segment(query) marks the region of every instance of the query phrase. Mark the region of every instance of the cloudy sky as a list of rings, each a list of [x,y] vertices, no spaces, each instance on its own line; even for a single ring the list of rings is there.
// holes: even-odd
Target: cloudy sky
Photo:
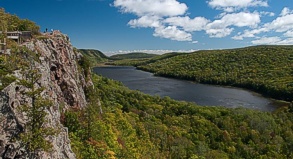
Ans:
[[[131,51],[158,52],[199,50],[204,49],[215,49],[232,48],[266,44],[293,45],[293,5],[292,0],[0,0],[0,7],[5,8],[6,12],[17,15],[22,18],[26,18],[34,21],[41,26],[42,32],[45,28],[61,30],[64,33],[69,35],[74,46],[78,48],[90,48],[100,50],[107,54],[120,53]]]

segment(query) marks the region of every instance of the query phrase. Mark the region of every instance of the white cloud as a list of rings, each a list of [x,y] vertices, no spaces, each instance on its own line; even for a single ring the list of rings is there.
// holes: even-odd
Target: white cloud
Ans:
[[[192,41],[192,36],[191,34],[186,32],[179,29],[175,26],[170,26],[164,27],[166,26],[163,26],[156,28],[154,34],[152,34],[156,37],[160,37],[169,39],[173,40],[182,41]]]
[[[168,39],[180,41],[192,41],[192,35],[182,29],[190,30],[195,28],[192,25],[194,21],[199,21],[202,19],[188,20],[187,19],[186,24],[182,25],[174,25],[168,26],[163,20],[173,17],[179,16],[185,14],[188,8],[185,3],[181,3],[176,0],[114,0],[113,6],[120,8],[121,11],[127,13],[132,13],[138,16],[138,18],[130,20],[128,23],[129,26],[134,28],[139,27],[146,27],[154,28],[154,32],[153,35],[157,37],[167,38]],[[200,26],[195,26],[196,28]]]
[[[226,14],[228,15],[223,16],[221,20],[223,24],[227,26],[232,25],[239,27],[250,26],[248,27],[253,27],[257,26],[260,22],[260,16],[257,12],[253,13],[239,12],[241,13]]]
[[[293,38],[282,39],[279,37],[273,36],[275,37],[263,37],[259,39],[255,40],[252,41],[253,44],[258,45],[292,45],[293,43]]]
[[[243,38],[251,38],[255,37],[256,34],[259,34],[264,32],[268,32],[270,30],[267,28],[256,28],[258,29],[248,30],[244,30],[244,33],[240,34],[242,33],[238,33],[238,35],[232,37],[232,39],[237,40],[243,40]]]
[[[249,7],[268,7],[268,0],[207,0],[208,5],[215,9],[221,10],[225,11],[221,13],[212,21],[203,17],[196,17],[192,18],[186,13],[188,8],[186,4],[178,1],[179,0],[114,0],[113,5],[125,13],[132,13],[138,17],[129,21],[128,25],[133,28],[141,27],[146,28],[153,28],[154,30],[153,36],[179,41],[188,41],[195,44],[199,41],[192,41],[192,32],[205,31],[209,37],[220,38],[231,35],[236,28],[244,28],[245,30],[238,33],[231,38],[235,40],[242,40],[245,38],[256,38],[250,43],[257,44],[292,44],[293,34],[293,11],[286,7],[281,12],[278,17],[274,20],[265,24],[261,22],[261,17],[266,16],[274,17],[276,13],[265,11],[261,11],[247,12]],[[283,33],[283,40],[281,36],[265,37],[259,38],[257,34],[266,33],[271,33]],[[243,10],[239,12],[234,11]]]
[[[293,12],[293,11],[286,7],[284,8],[283,9],[281,12],[280,16],[285,16],[289,14],[292,14]]]
[[[244,37],[242,33],[240,32],[238,32],[238,34],[232,37],[232,39],[237,40],[243,40],[243,36]]]
[[[259,34],[267,32],[287,32],[283,34],[285,35],[283,36],[291,37],[292,35],[291,31],[293,30],[293,11],[288,8],[285,7],[282,11],[279,17],[278,17],[274,20],[271,22],[266,23],[263,25],[255,29],[249,30],[245,30],[241,35],[241,33],[233,37],[232,38],[232,39],[239,40],[243,40],[243,38],[251,37],[255,37],[258,33]],[[272,40],[272,36],[271,39],[261,39],[262,40]],[[254,43],[259,41],[260,39],[257,40],[253,41]],[[282,43],[286,43],[288,42],[284,42]]]
[[[253,7],[261,6],[266,7],[268,6],[267,0],[209,0],[208,2],[209,6],[211,6],[213,8],[226,11],[227,12],[232,12],[234,11],[242,8]]]
[[[281,41],[280,41],[276,44],[281,45],[293,45],[293,38],[289,38],[285,39]]]
[[[262,37],[262,38],[255,40],[252,41],[252,44],[258,45],[267,44],[275,44],[281,41],[282,40],[278,37]]]
[[[284,36],[288,37],[292,37],[293,39],[293,30],[291,30],[287,31],[285,34],[284,32]]]
[[[181,3],[176,0],[115,0],[113,4],[115,7],[120,8],[122,12],[135,14],[139,16],[152,15],[164,17],[165,16],[176,16],[185,14],[188,8],[185,3]]]
[[[217,37],[219,38],[227,36],[231,34],[234,29],[232,28],[228,28],[229,26],[246,27],[256,27],[260,22],[260,17],[259,13],[255,12],[253,13],[239,12],[241,13],[236,13],[228,14],[224,15],[221,19],[213,21],[206,26],[206,33],[212,37]]]
[[[268,16],[272,17],[275,16],[275,13],[271,12],[262,11],[259,13],[263,16]]]
[[[223,11],[230,13],[230,12],[234,12],[235,10],[235,8],[233,7],[227,7],[223,9],[225,10]]]
[[[234,29],[232,28],[209,28],[211,29],[207,29],[206,32],[210,37],[219,38],[225,37],[231,34]]]
[[[283,16],[279,17],[270,23],[265,26],[269,28],[275,30],[278,32],[283,32],[293,29],[293,14],[284,14]]]
[[[137,19],[134,19],[129,21],[128,24],[129,25],[134,28],[139,27],[148,27],[155,28],[161,26],[160,18],[156,16],[143,16]]]
[[[203,30],[209,21],[209,20],[205,19],[207,18],[201,17],[195,17],[194,19],[190,19],[190,18],[186,16],[184,17],[171,17],[164,20],[164,22],[174,26],[182,27],[185,31],[191,32],[195,31],[199,31]]]

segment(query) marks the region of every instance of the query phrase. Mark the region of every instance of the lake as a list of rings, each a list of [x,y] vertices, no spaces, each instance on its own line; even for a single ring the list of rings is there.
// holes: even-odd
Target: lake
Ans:
[[[155,76],[151,73],[138,70],[134,67],[122,66],[108,66],[104,67],[98,67],[94,68],[94,72],[105,77],[119,81],[129,88],[133,90],[138,90],[144,93],[152,95],[157,95],[163,97],[168,96],[173,99],[178,100],[193,102],[199,105],[206,106],[223,106],[231,108],[242,107],[261,110],[271,112],[278,108],[277,103],[270,99],[264,97],[256,93],[246,90],[238,88],[218,86],[202,84],[195,83],[190,81],[180,80],[169,78]]]

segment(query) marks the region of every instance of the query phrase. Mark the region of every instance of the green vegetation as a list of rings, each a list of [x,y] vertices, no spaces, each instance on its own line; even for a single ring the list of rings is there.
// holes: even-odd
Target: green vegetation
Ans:
[[[58,130],[55,130],[49,127],[45,126],[47,122],[45,118],[47,114],[46,110],[52,105],[51,101],[41,97],[41,92],[43,92],[45,88],[43,87],[37,87],[37,83],[38,83],[41,77],[38,69],[34,68],[34,61],[38,62],[38,55],[30,51],[26,47],[20,46],[12,43],[8,46],[11,48],[11,55],[0,55],[1,64],[0,65],[0,81],[1,85],[0,90],[1,91],[12,82],[17,81],[17,85],[18,85],[15,89],[16,92],[21,94],[31,100],[21,104],[20,108],[18,106],[19,111],[23,112],[27,115],[26,123],[25,127],[21,127],[19,134],[15,134],[14,140],[19,140],[25,149],[24,149],[29,156],[29,158],[36,158],[37,151],[49,151],[52,145],[45,138],[49,136],[55,135]],[[12,73],[17,70],[23,75],[21,79],[16,78]],[[25,89],[20,89],[20,87],[24,87]],[[12,105],[13,108],[13,102]]]
[[[84,75],[85,75],[86,78],[90,77],[91,76],[90,69],[92,65],[92,63],[90,63],[90,59],[86,56],[82,56],[80,60],[77,61],[78,65],[78,71]],[[87,80],[88,82],[88,79],[86,79]]]
[[[12,55],[8,56],[9,55],[0,54],[0,91],[4,88],[11,83],[17,79],[12,75],[13,71],[18,70],[23,63],[22,57],[23,58],[18,52],[22,52],[24,48],[23,47],[19,47],[13,40],[7,39],[7,43],[6,45],[7,49],[11,49],[11,51]],[[19,18],[15,15],[11,15],[11,14],[5,12],[4,8],[0,8],[0,40],[3,42],[6,35],[5,34],[6,31],[32,31],[33,35],[39,34],[39,26],[38,26],[33,22],[26,19],[23,20]],[[0,46],[1,50],[2,49],[4,47]]]
[[[89,61],[92,67],[104,62],[107,62],[109,59],[109,57],[108,57],[101,52],[97,50],[89,49],[78,49],[77,51],[83,54],[83,56],[85,56]]]
[[[73,149],[78,158],[161,158],[238,158],[292,158],[293,138],[293,124],[292,120],[293,114],[289,112],[289,108],[284,108],[274,113],[256,111],[242,108],[230,109],[222,107],[205,107],[186,102],[178,102],[167,97],[163,98],[155,96],[146,95],[140,92],[130,90],[118,82],[99,76],[94,75],[93,78],[95,88],[88,91],[87,96],[90,107],[81,110],[73,109],[65,113],[64,125],[68,127]],[[100,101],[96,100],[100,97]]]
[[[15,42],[11,41],[12,42],[8,43],[8,46],[11,50],[11,55],[0,54],[0,91],[2,90],[11,83],[15,81],[16,79],[16,78],[13,74],[14,71],[17,70],[21,69],[22,67],[27,66],[25,59],[23,52],[27,52],[27,48],[18,46]]]
[[[258,46],[256,47],[252,47],[237,49],[200,51],[189,54],[183,54],[158,60],[149,60],[134,64],[140,69],[155,73],[156,75],[172,77],[183,79],[191,80],[202,83],[222,85],[228,85],[250,89],[271,97],[278,99],[289,101],[293,100],[293,46]],[[129,61],[124,64],[131,64]]]
[[[158,56],[159,55],[154,54],[142,53],[138,52],[134,52],[134,53],[123,54],[119,54],[111,56],[110,58],[114,60],[130,59],[146,59]]]
[[[15,81],[15,77],[11,75],[11,74],[13,70],[14,69],[10,67],[10,60],[8,63],[7,57],[3,56],[5,55],[0,55],[0,91],[4,89],[7,86],[14,81]]]
[[[38,26],[33,22],[29,20],[25,19],[21,19],[15,15],[12,15],[4,12],[6,11],[2,8],[0,8],[0,31],[4,31],[2,32],[9,31],[30,31],[35,35],[39,34],[39,31],[40,27]]]
[[[116,60],[112,62],[106,64],[114,65],[127,66],[135,66],[144,65],[146,64],[155,62],[161,60],[169,58],[180,55],[187,54],[185,53],[181,53],[171,52],[173,53],[168,53],[161,55],[157,55],[151,58],[131,58],[127,59],[127,58],[120,60]]]
[[[22,92],[21,93],[31,99],[31,103],[27,103],[19,107],[20,111],[25,112],[28,118],[27,119],[25,129],[20,133],[19,138],[22,143],[26,149],[27,153],[29,154],[29,158],[34,159],[38,151],[48,151],[51,147],[51,143],[45,139],[49,136],[55,135],[57,130],[46,126],[47,122],[45,118],[47,114],[46,110],[52,106],[52,102],[46,99],[41,96],[41,92],[43,92],[45,88],[43,87],[36,87],[37,82],[40,80],[41,76],[37,68],[33,68],[34,63],[28,62],[28,68],[22,68],[22,73],[24,76],[24,78],[19,80],[18,84],[27,88],[27,90]],[[22,54],[27,54],[28,58],[34,58],[26,52],[22,52]],[[37,61],[36,57],[33,61]]]

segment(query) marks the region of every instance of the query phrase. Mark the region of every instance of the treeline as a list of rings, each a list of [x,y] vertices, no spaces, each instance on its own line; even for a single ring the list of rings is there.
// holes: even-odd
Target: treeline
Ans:
[[[137,52],[133,52],[133,53],[122,54],[118,54],[110,56],[111,59],[115,60],[130,59],[144,59],[151,58],[159,55],[146,53]]]
[[[20,69],[20,67],[24,67],[25,66],[25,62],[23,61],[27,60],[22,56],[26,54],[22,52],[29,52],[27,48],[19,46],[18,45],[17,43],[12,40],[8,40],[6,44],[7,48],[11,50],[11,55],[8,56],[0,53],[0,91],[10,84],[11,83],[17,79],[12,75],[14,70]],[[5,12],[4,8],[0,8],[0,41],[4,41],[6,31],[32,31],[33,34],[39,34],[39,26],[38,26],[33,22],[29,20],[25,19],[21,19],[15,15],[11,15],[11,14]],[[2,48],[1,44],[0,48]]]
[[[222,107],[208,107],[198,106],[192,103],[175,101],[167,97],[163,98],[147,95],[137,91],[132,91],[125,87],[121,83],[99,76],[93,76],[94,88],[87,89],[87,97],[89,104],[87,108],[81,110],[77,109],[72,109],[64,114],[62,120],[65,126],[68,127],[71,141],[71,145],[78,158],[131,158],[144,159],[154,158],[158,159],[171,158],[233,158],[237,159],[242,158],[293,158],[293,135],[292,108],[284,108],[274,113],[264,112],[242,108],[230,109]]]
[[[108,57],[100,51],[99,50],[89,49],[76,49],[76,51],[80,52],[86,59],[87,57],[87,59],[90,63],[92,67],[97,66],[99,64],[104,63],[102,62],[107,62],[110,58]]]
[[[189,54],[184,54],[176,56],[165,58],[159,60],[153,59],[134,63],[122,61],[116,63],[119,64],[131,64],[136,66],[140,69],[152,72],[156,75],[171,77],[190,80],[202,83],[222,85],[227,85],[245,88],[256,91],[268,96],[278,99],[289,101],[293,100],[293,46],[258,46],[256,47],[251,47],[238,49],[222,50],[214,50],[200,51]]]
[[[7,31],[31,31],[33,35],[34,34],[39,34],[40,27],[33,22],[27,19],[20,19],[18,16],[9,14],[8,12],[7,14],[3,8],[0,8],[0,31],[4,32]]]
[[[137,67],[138,66],[147,64],[156,62],[157,61],[169,58],[180,55],[183,55],[187,53],[181,53],[173,52],[171,53],[166,53],[162,55],[158,55],[150,58],[126,58],[118,60],[113,61],[106,64],[112,65],[127,66],[133,66]]]

